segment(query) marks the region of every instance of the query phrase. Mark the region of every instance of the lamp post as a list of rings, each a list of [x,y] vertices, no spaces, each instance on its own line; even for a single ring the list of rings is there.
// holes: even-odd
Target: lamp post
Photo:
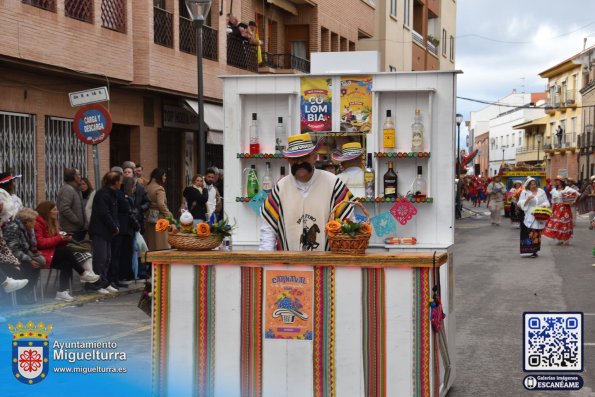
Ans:
[[[540,147],[542,139],[542,137],[539,133],[537,136],[536,134],[537,148],[537,162],[539,165],[540,155]]]
[[[587,166],[587,171],[586,169],[587,179],[591,178],[590,171],[590,159],[592,143],[591,138],[592,140],[591,135],[593,131],[593,124],[588,124],[585,126],[586,138],[586,144]]]
[[[213,0],[185,0],[186,6],[192,19],[194,25],[196,29],[197,66],[198,101],[198,107],[199,119],[198,124],[199,154],[199,173],[204,175],[206,171],[206,132],[203,127],[204,123],[204,110],[203,87],[202,58],[202,30],[205,20],[205,18],[208,14]]]
[[[463,120],[463,115],[457,113],[455,118],[457,126],[457,156],[456,173],[457,183],[456,196],[455,219],[461,219],[462,215],[462,207],[460,193],[460,188],[461,184],[460,177],[460,126]]]

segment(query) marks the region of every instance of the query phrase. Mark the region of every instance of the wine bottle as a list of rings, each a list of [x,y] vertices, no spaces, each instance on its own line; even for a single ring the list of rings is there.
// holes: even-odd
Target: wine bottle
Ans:
[[[418,166],[417,169],[417,176],[414,181],[413,183],[412,190],[413,194],[417,196],[426,196],[427,194],[427,185],[422,173],[422,166]]]
[[[259,154],[260,152],[260,147],[258,134],[257,119],[257,115],[256,113],[252,113],[252,120],[251,124],[249,128],[250,148],[250,154]]]
[[[259,184],[257,175],[255,167],[255,165],[251,165],[251,169],[248,171],[247,180],[247,196],[251,198],[253,198],[257,193],[258,195],[259,188]]]
[[[367,198],[374,198],[375,194],[375,176],[374,171],[372,167],[372,154],[368,152],[367,157],[367,163],[366,168],[364,172],[365,196]]]
[[[264,192],[268,194],[272,191],[273,185],[273,181],[270,172],[271,163],[270,162],[266,162],[266,168],[264,176],[263,176],[261,185]]]
[[[280,154],[282,153],[285,147],[284,144],[287,138],[286,135],[286,131],[285,127],[283,123],[283,119],[282,117],[278,117],[278,122],[275,131],[275,153]]]
[[[397,198],[397,186],[398,178],[396,174],[393,169],[393,162],[388,160],[388,169],[383,178],[384,190],[384,198]]]
[[[396,144],[395,139],[395,126],[391,116],[391,111],[390,109],[386,111],[386,117],[383,126],[383,145],[384,149],[394,149]]]
[[[422,122],[421,109],[416,109],[415,113],[414,122],[411,127],[412,129],[412,152],[422,152],[424,149],[424,127]]]

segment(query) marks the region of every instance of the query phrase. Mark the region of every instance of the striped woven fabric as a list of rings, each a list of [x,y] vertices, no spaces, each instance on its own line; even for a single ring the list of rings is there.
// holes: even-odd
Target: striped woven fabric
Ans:
[[[362,307],[363,329],[363,344],[365,395],[367,397],[386,397],[386,321],[385,292],[385,276],[384,269],[364,268],[362,271]]]
[[[169,296],[170,266],[165,264],[161,265],[153,264],[153,273],[154,277],[153,292],[153,315],[155,320],[153,322],[153,395],[156,397],[166,395],[167,385],[167,380],[166,376],[168,365],[167,361],[168,353],[168,345],[167,341],[169,322],[168,314],[169,312]]]
[[[334,360],[335,330],[335,307],[334,303],[335,293],[335,267],[314,267],[314,318],[313,363],[314,397],[335,397],[335,364]]]
[[[430,397],[431,393],[430,386],[430,319],[429,294],[430,292],[429,285],[429,268],[417,268],[413,270],[413,317],[413,365],[412,378],[414,391],[413,395],[420,397]]]
[[[209,397],[214,395],[215,327],[215,266],[197,266],[195,269],[195,278],[196,282],[195,293],[195,305],[196,309],[195,322],[195,362],[196,364],[194,377],[195,396],[202,397]]]
[[[241,267],[241,274],[241,366],[240,370],[241,378],[241,397],[262,397],[262,326],[263,284],[263,269],[259,267]]]

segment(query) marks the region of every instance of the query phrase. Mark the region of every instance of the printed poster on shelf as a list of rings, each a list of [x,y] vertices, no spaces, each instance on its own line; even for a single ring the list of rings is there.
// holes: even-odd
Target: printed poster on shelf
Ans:
[[[367,133],[371,131],[372,125],[372,76],[342,76],[340,86],[341,90],[340,129],[343,132],[362,132]]]
[[[265,339],[312,340],[313,332],[313,271],[266,270],[265,275]]]
[[[323,77],[301,77],[301,84],[300,123],[301,133],[332,131],[332,79]]]

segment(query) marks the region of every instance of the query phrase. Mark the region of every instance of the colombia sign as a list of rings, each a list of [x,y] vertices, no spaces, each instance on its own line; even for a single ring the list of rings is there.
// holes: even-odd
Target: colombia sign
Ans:
[[[109,111],[101,105],[97,104],[93,104],[82,107],[78,110],[74,119],[73,128],[78,139],[87,144],[95,145],[104,141],[110,134],[112,127],[112,120]]]

